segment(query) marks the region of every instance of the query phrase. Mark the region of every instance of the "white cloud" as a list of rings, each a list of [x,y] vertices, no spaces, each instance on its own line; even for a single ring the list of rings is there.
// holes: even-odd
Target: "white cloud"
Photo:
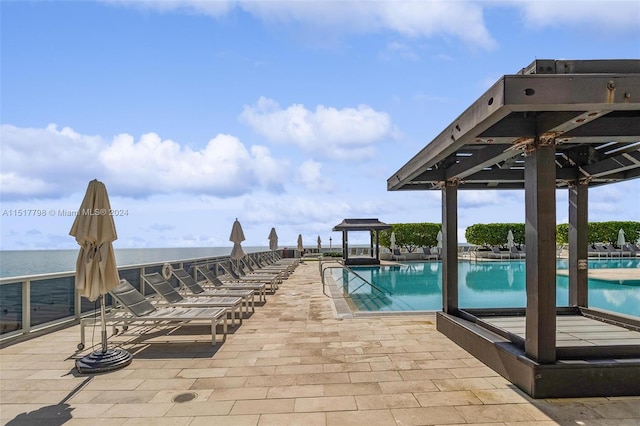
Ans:
[[[256,17],[271,25],[278,26],[285,24],[299,25],[303,29],[311,29],[325,34],[329,37],[349,33],[361,34],[374,32],[391,31],[406,37],[415,38],[441,36],[457,38],[468,44],[485,48],[492,48],[495,43],[486,28],[483,18],[483,10],[481,4],[469,1],[449,1],[443,0],[421,1],[376,1],[366,0],[326,1],[281,1],[167,0],[152,1],[142,0],[105,0],[109,3],[156,10],[161,12],[176,11],[207,15],[217,18],[223,16],[233,10],[239,9]]]
[[[334,182],[330,179],[326,178],[322,173],[322,167],[321,163],[311,160],[309,160],[302,163],[298,169],[297,174],[298,181],[303,184],[306,190],[312,192],[331,192],[334,188]]]
[[[518,0],[509,2],[515,7],[521,8],[526,25],[538,29],[553,26],[580,26],[590,30],[597,29],[617,32],[630,30],[637,32],[640,28],[640,4],[635,0],[611,0],[607,1],[595,0],[565,0],[561,1],[551,0]]]
[[[304,150],[335,159],[355,160],[372,157],[375,153],[375,144],[393,136],[394,131],[388,114],[376,111],[367,105],[360,105],[356,108],[337,109],[320,105],[313,111],[300,104],[295,104],[283,110],[273,99],[261,97],[254,106],[245,106],[240,118],[260,134],[274,142],[295,144]]]
[[[183,11],[189,13],[193,13],[216,17],[224,16],[228,13],[234,3],[226,0],[103,0],[104,2],[124,6],[130,6],[142,9],[152,9],[160,12]]]
[[[51,125],[44,129],[27,129],[3,124],[0,135],[3,142],[0,148],[2,171],[0,178],[2,199],[7,200],[38,198],[58,198],[77,190],[84,190],[88,181],[95,178],[103,180],[109,189],[110,195],[145,197],[155,194],[180,192],[212,195],[219,197],[239,195],[262,189],[281,191],[286,180],[288,163],[272,157],[265,146],[253,146],[248,150],[237,137],[220,134],[215,137],[202,149],[195,150],[170,140],[163,140],[155,133],[144,134],[137,142],[132,135],[121,134],[109,141],[96,136],[81,135],[69,128],[58,130],[57,126]]]
[[[43,129],[29,128],[20,128],[6,124],[0,126],[0,160],[2,165],[0,175],[0,189],[3,199],[56,197],[69,191],[69,187],[86,187],[86,182],[96,176],[102,175],[104,168],[96,159],[104,144],[103,140],[97,136],[81,135],[66,127],[59,131],[54,123]]]

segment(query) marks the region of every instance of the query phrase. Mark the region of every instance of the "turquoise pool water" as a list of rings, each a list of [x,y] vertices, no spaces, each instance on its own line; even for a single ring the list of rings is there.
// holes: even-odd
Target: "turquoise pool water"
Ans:
[[[334,280],[340,285],[347,283],[343,288],[343,294],[347,295],[357,310],[364,311],[387,311],[442,310],[442,262],[409,262],[399,266],[363,267],[352,267],[354,271],[383,290],[385,294],[373,290],[356,278],[345,276],[346,272],[338,269],[333,270]],[[526,307],[525,275],[525,261],[521,260],[508,261],[482,262],[459,262],[458,270],[459,278],[459,306],[465,308]],[[588,265],[589,269],[602,268],[638,268],[637,280],[613,283],[599,280],[589,280],[589,306],[640,317],[640,259],[619,259],[615,260],[589,260]],[[557,275],[557,306],[568,306],[568,277]],[[566,260],[559,260],[557,264],[558,269],[567,269],[568,265]]]

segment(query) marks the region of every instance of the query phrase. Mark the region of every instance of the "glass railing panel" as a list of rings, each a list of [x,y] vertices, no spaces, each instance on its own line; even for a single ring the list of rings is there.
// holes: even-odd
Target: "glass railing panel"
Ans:
[[[30,314],[31,312],[31,327],[65,318],[75,315],[75,276],[67,276],[55,278],[31,281]]]
[[[23,298],[22,291],[22,283],[12,283],[0,286],[0,305],[2,309],[0,313],[0,334],[3,334],[22,329],[22,302]]]

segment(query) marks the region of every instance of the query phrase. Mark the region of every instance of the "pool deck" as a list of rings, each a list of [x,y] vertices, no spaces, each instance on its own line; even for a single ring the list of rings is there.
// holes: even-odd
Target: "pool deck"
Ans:
[[[640,424],[640,397],[557,399],[532,399],[436,330],[434,313],[337,318],[332,301],[323,295],[317,263],[309,260],[303,264],[240,326],[233,328],[224,343],[212,348],[207,326],[143,329],[136,327],[109,339],[111,345],[119,345],[133,354],[133,363],[124,369],[99,375],[80,376],[74,368],[75,359],[89,352],[90,348],[79,354],[75,352],[80,333],[77,326],[0,349],[0,416],[2,424],[91,425],[360,425],[553,425],[564,424],[632,426]]]
[[[597,269],[588,269],[588,277],[594,279],[606,281],[613,281],[617,282],[624,281],[636,281],[640,280],[640,268],[597,268]],[[568,276],[569,271],[566,269],[561,269],[555,272],[559,275]]]

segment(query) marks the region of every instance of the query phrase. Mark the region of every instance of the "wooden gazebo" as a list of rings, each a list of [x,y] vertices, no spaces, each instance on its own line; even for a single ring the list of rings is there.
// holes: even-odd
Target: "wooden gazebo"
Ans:
[[[640,395],[640,319],[588,307],[587,249],[588,191],[591,187],[619,182],[640,177],[640,60],[537,60],[517,73],[502,77],[416,155],[387,180],[388,190],[437,190],[442,192],[443,255],[443,310],[437,314],[437,329],[533,397],[562,397]],[[525,191],[526,238],[526,308],[484,309],[463,309],[458,304],[457,233],[457,192],[466,189],[478,190],[521,189]],[[556,307],[556,192],[560,188],[569,192],[569,306]]]
[[[345,265],[380,265],[379,248],[379,230],[391,229],[391,226],[376,219],[345,219],[339,224],[333,227],[333,231],[339,231],[343,233],[342,243],[343,255],[343,261]],[[349,256],[348,232],[360,232],[364,231],[370,233],[370,246],[369,255],[363,256]]]

